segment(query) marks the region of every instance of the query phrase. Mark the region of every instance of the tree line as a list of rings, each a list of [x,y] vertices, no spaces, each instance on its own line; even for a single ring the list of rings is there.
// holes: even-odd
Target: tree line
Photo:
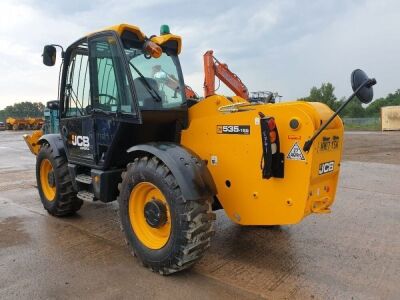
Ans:
[[[372,117],[379,117],[381,107],[388,106],[396,106],[400,105],[400,89],[397,89],[394,93],[390,93],[385,97],[379,98],[370,103],[369,105],[364,107],[361,102],[357,99],[350,102],[340,114],[341,117],[355,118]],[[315,87],[311,88],[309,96],[297,100],[303,101],[316,102],[320,102],[324,103],[329,106],[333,110],[335,110],[347,99],[344,97],[338,100],[334,93],[335,88],[330,82],[322,84],[320,88]]]
[[[385,97],[376,99],[366,107],[363,106],[359,100],[351,101],[341,113],[341,117],[357,118],[368,117],[380,117],[380,108],[384,106],[393,106],[400,105],[400,89],[397,89],[394,93],[390,93]],[[0,110],[0,121],[4,122],[7,117],[19,118],[34,117],[43,117],[45,105],[40,102],[34,102],[24,101],[26,102],[15,103],[14,105],[5,107],[3,110]],[[324,83],[318,88],[316,87],[312,87],[308,96],[303,98],[297,99],[302,101],[317,102],[321,102],[326,104],[333,110],[337,109],[346,98],[337,99],[334,93],[335,88],[330,82]]]
[[[26,102],[15,103],[14,105],[5,107],[3,110],[0,110],[0,121],[5,122],[6,118],[11,117],[15,118],[38,117],[43,117],[44,109],[45,107],[43,103],[39,102],[34,102],[24,101]]]

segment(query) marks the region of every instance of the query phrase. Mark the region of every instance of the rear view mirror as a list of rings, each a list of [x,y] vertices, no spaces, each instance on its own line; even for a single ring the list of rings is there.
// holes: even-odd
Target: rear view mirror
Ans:
[[[355,92],[357,97],[362,103],[367,104],[371,102],[373,98],[373,90],[372,86],[377,82],[373,79],[370,79],[365,72],[359,69],[357,69],[352,72],[351,77],[351,83],[353,91],[354,92]],[[368,80],[369,83],[365,84]],[[364,84],[363,88],[361,86]],[[356,90],[359,89],[358,91]]]
[[[56,61],[56,48],[52,45],[45,45],[47,46],[44,46],[42,57],[43,55],[43,63],[47,66],[54,66]]]
[[[47,108],[51,110],[58,110],[59,108],[59,102],[58,100],[54,100],[52,101],[48,101],[47,104]]]

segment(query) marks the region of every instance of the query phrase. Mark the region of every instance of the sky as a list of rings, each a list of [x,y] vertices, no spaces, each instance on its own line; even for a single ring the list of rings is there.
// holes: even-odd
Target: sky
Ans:
[[[248,0],[244,1],[226,0],[197,1],[163,0],[118,0],[93,0],[89,1],[77,0],[62,1],[52,0],[0,0],[0,23],[0,109],[21,101],[46,101],[56,99],[60,58],[56,67],[47,67],[42,64],[41,54],[44,44],[57,43],[66,47],[87,33],[118,23],[129,23],[139,26],[146,35],[158,34],[160,24],[169,24],[172,33],[182,36],[183,44],[180,59],[186,83],[201,95],[204,78],[202,54],[212,48],[215,56],[240,77],[250,91],[267,90],[279,93],[284,101],[297,99],[308,95],[310,88],[330,81],[336,88],[335,93],[338,98],[351,94],[350,75],[353,69],[360,68],[366,71],[368,75],[377,79],[378,83],[374,88],[376,97],[382,97],[400,88],[399,76],[400,64],[400,0],[325,0],[305,1],[283,0]],[[232,94],[229,90],[221,88],[220,94]]]

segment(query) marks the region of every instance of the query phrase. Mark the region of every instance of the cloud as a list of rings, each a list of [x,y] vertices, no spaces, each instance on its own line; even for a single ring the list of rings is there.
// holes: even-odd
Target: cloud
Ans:
[[[51,16],[36,8],[29,2],[16,4],[6,1],[0,3],[0,10],[4,12],[0,21],[0,92],[0,107],[4,107],[18,101],[24,101],[29,100],[46,102],[45,101],[57,98],[58,68],[45,68],[41,62],[41,52],[44,44],[54,41],[63,43],[71,41],[82,33],[83,28],[80,26],[63,18],[57,18],[57,15]]]
[[[375,88],[376,96],[383,96],[399,88],[398,80],[394,78],[394,70],[400,68],[400,62],[397,50],[400,45],[400,37],[397,29],[399,25],[398,12],[400,7],[400,3],[393,1],[365,1],[362,5],[354,2],[322,28],[316,31],[303,35],[289,43],[280,54],[293,63],[292,67],[286,64],[286,70],[277,73],[278,78],[283,78],[287,74],[288,82],[298,81],[292,88],[293,97],[304,92],[304,88],[319,84],[324,81],[331,81],[336,87],[336,92],[339,97],[351,94],[350,81],[350,74],[353,69],[358,68],[365,69],[369,75],[377,78],[378,84]]]
[[[209,49],[215,49],[215,55],[241,77],[250,90],[276,90],[287,99],[295,99],[307,95],[311,87],[329,81],[333,83],[338,97],[350,94],[349,75],[353,68],[362,68],[377,78],[376,95],[383,96],[399,88],[397,71],[400,66],[397,50],[400,45],[400,36],[397,31],[400,24],[398,16],[400,2],[393,0],[378,1],[368,0],[320,0],[309,2],[292,1],[288,0],[216,1],[151,0],[147,1],[111,1],[99,0],[87,1],[73,0],[69,1],[29,0],[16,1],[4,0],[0,2],[0,9],[3,13],[0,22],[0,109],[17,101],[31,100],[44,102],[57,97],[58,68],[49,68],[41,65],[41,52],[44,44],[53,42],[68,45],[87,33],[117,23],[131,23],[139,26],[149,35],[157,33],[161,24],[168,23],[172,31],[183,36],[183,48],[181,62],[186,80],[198,93],[202,95],[203,75],[202,54]],[[231,93],[226,89],[220,89],[224,93]]]

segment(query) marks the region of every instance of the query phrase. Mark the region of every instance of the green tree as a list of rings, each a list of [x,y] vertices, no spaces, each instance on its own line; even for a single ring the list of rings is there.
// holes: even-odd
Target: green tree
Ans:
[[[332,110],[336,111],[339,107],[346,99],[342,97],[339,101],[334,93],[335,88],[332,84],[328,82],[329,83],[322,83],[320,88],[315,87],[311,88],[309,97],[304,98],[298,100],[302,100],[312,102],[320,102],[325,104],[329,106]],[[341,117],[348,117],[352,118],[363,117],[365,116],[365,110],[361,103],[358,99],[354,99],[346,106],[340,114]]]
[[[381,107],[386,106],[400,106],[400,89],[398,89],[393,93],[389,93],[386,97],[377,99],[372,102],[365,108],[363,107],[361,102],[357,99],[352,100],[343,110],[340,114],[341,117],[355,118],[368,117],[379,117],[380,113]],[[298,99],[302,101],[317,102],[321,102],[329,106],[332,110],[336,110],[345,100],[345,98],[338,100],[337,99],[334,93],[335,88],[330,82],[322,84],[320,88],[314,87],[310,89],[310,95],[304,98]]]
[[[369,116],[379,116],[381,107],[386,106],[396,106],[400,105],[400,89],[398,89],[393,93],[389,93],[386,97],[377,99],[371,103],[369,105],[366,109],[366,114]]]
[[[21,118],[30,117],[42,117],[43,115],[44,110],[45,106],[40,102],[32,102],[24,101],[26,102],[15,103],[14,105],[5,107],[5,109],[1,110],[0,111],[0,121],[4,121],[7,117]]]
[[[366,114],[361,102],[355,97],[356,98],[349,102],[339,115],[342,117],[353,118],[358,118],[365,117]],[[346,98],[342,98],[339,102],[340,106],[345,100],[348,100]]]
[[[336,110],[337,108],[340,104],[336,97],[334,93],[335,88],[332,84],[328,82],[329,83],[322,83],[321,87],[319,88],[315,87],[315,86],[311,88],[310,93],[310,95],[304,98],[298,100],[304,101],[313,102],[320,102],[325,104],[329,106],[332,110]]]

